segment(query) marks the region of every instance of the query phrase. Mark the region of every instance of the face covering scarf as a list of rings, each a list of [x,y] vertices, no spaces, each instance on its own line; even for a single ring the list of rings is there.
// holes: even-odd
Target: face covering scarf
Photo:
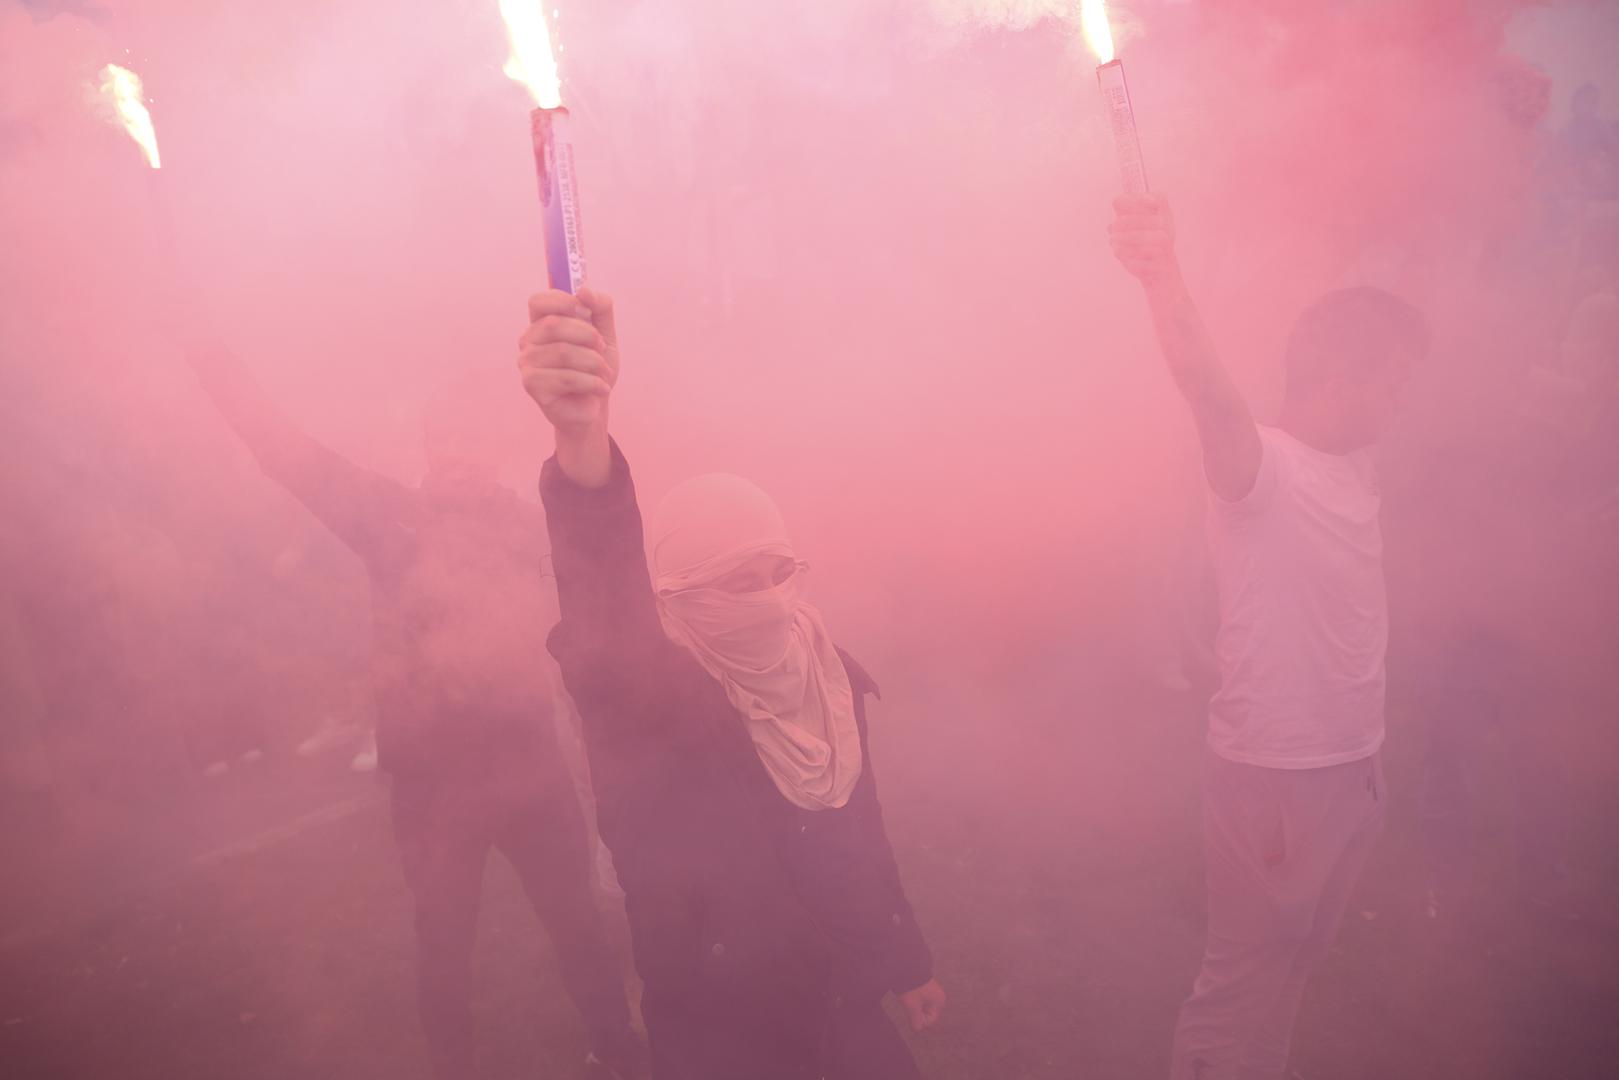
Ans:
[[[800,808],[815,810],[845,806],[860,774],[862,759],[850,680],[819,613],[803,596],[804,564],[797,562],[778,509],[763,491],[740,477],[718,474],[694,478],[673,489],[653,518],[653,565],[658,605],[666,635],[690,652],[710,675],[717,679],[741,715],[761,761],[782,795]],[[720,580],[762,555],[793,564],[791,576],[759,591],[737,592],[715,586]]]

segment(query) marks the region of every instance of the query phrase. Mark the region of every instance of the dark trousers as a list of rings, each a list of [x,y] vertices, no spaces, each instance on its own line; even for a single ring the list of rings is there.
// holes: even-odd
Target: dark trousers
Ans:
[[[702,992],[693,986],[688,994],[664,995],[649,988],[642,1004],[652,1047],[655,1080],[922,1080],[906,1043],[875,996],[857,1003],[835,997],[824,1019],[814,1016],[815,1008],[786,1010],[784,1015],[746,1017],[740,1010],[711,1008],[712,1002],[691,1000]],[[814,1036],[814,1024],[823,1024],[818,1048]]]
[[[653,1080],[821,1080],[823,1074],[816,1053],[815,1033],[818,1017],[701,999],[703,988],[694,984],[681,993],[662,993],[649,986],[640,1002],[650,1044]]]
[[[490,847],[498,848],[514,867],[533,907],[552,940],[566,988],[584,1018],[593,1043],[627,1030],[629,1019],[620,965],[608,940],[590,888],[590,854],[584,820],[572,786],[562,777],[517,791],[493,778],[396,778],[392,797],[393,824],[405,874],[416,901],[418,1007],[437,1076],[444,1080],[463,1080],[474,1075],[471,965],[485,861]]]
[[[858,999],[839,997],[834,999],[823,1047],[823,1080],[921,1080],[921,1075],[908,1046],[883,1008],[881,998],[867,995]]]

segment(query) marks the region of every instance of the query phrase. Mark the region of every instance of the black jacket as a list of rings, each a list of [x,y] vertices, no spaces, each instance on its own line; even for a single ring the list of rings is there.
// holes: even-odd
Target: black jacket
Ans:
[[[562,614],[549,642],[580,713],[597,797],[600,832],[611,850],[623,886],[659,1080],[818,1076],[817,1059],[827,1008],[836,997],[880,999],[884,992],[918,987],[931,977],[931,958],[906,900],[883,824],[869,752],[858,785],[844,809],[808,812],[789,804],[775,789],[724,689],[662,631],[646,564],[641,518],[627,464],[615,445],[613,479],[601,489],[580,489],[548,461],[541,479]],[[858,664],[845,657],[856,699],[863,748],[866,735],[864,697],[876,688]]]
[[[495,485],[411,488],[352,463],[308,436],[277,411],[240,363],[226,351],[214,350],[193,357],[205,389],[271,479],[283,486],[362,561],[369,579],[372,616],[371,682],[378,711],[377,738],[381,767],[399,777],[462,777],[466,782],[524,788],[554,781],[562,766],[551,721],[553,674],[519,643],[539,641],[551,624],[552,603],[543,581],[543,552],[533,540],[541,526],[539,509]]]

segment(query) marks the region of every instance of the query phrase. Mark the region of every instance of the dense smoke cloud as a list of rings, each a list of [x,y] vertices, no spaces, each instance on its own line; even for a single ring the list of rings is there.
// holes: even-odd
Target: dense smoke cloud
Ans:
[[[745,462],[780,495],[837,600],[895,649],[942,606],[958,629],[994,620],[1009,650],[1056,627],[1131,625],[1169,524],[1196,516],[1186,433],[1129,291],[1099,240],[1116,179],[1089,64],[1061,4],[835,4],[780,11],[755,5],[642,3],[565,8],[557,30],[579,133],[592,276],[621,293],[630,361],[620,412],[624,440],[644,448],[652,493],[690,470]],[[541,276],[521,91],[499,74],[505,46],[494,5],[466,2],[400,15],[365,5],[6,7],[5,234],[31,258],[10,260],[6,347],[33,386],[101,409],[85,438],[147,439],[146,409],[238,469],[242,500],[268,499],[192,390],[156,309],[163,254],[147,186],[161,184],[196,291],[189,306],[233,343],[291,415],[350,456],[407,479],[419,473],[422,409],[445,385],[478,379],[480,409],[497,408],[510,480],[527,485],[544,440],[505,379],[522,300]],[[1188,255],[1232,363],[1263,401],[1276,391],[1276,352],[1293,310],[1329,284],[1371,278],[1429,300],[1446,266],[1467,259],[1521,204],[1533,125],[1502,106],[1514,70],[1503,46],[1511,4],[1289,4],[1116,4],[1152,181],[1176,200]],[[86,87],[101,64],[122,54],[146,78],[168,160],[161,176],[147,175],[123,137],[86,107]],[[96,327],[120,326],[113,372],[65,359],[111,347]]]
[[[648,508],[677,481],[706,470],[746,474],[779,501],[834,636],[870,668],[886,692],[877,753],[946,840],[916,860],[970,878],[992,865],[1067,918],[1071,896],[1027,867],[1074,846],[1068,798],[1107,801],[1084,843],[1138,870],[1192,835],[1189,791],[1125,771],[1078,795],[1061,748],[1173,769],[1193,760],[1195,735],[1121,707],[1205,672],[1212,606],[1201,529],[1206,496],[1191,422],[1165,371],[1137,285],[1114,262],[1105,235],[1119,170],[1074,0],[556,0],[564,95],[574,119],[589,277],[616,296],[625,367],[611,418]],[[552,438],[512,370],[527,297],[545,282],[525,91],[501,74],[507,46],[495,0],[234,3],[227,0],[0,0],[0,506],[0,791],[56,788],[85,804],[132,805],[251,745],[285,756],[325,720],[368,714],[369,584],[356,557],[265,475],[203,391],[186,358],[197,345],[224,345],[291,425],[364,469],[414,487],[442,442],[485,458],[527,503]],[[1595,0],[1122,0],[1109,6],[1141,133],[1147,179],[1174,204],[1185,272],[1223,357],[1262,420],[1280,402],[1284,338],[1301,307],[1333,286],[1375,283],[1408,298],[1428,317],[1434,344],[1385,453],[1395,699],[1428,673],[1422,648],[1471,618],[1546,656],[1595,655],[1611,643],[1610,616],[1547,586],[1557,567],[1540,492],[1566,461],[1518,461],[1524,431],[1551,444],[1593,395],[1568,372],[1601,369],[1613,328],[1612,245],[1578,248],[1563,199],[1580,181],[1562,146],[1575,86],[1592,80],[1611,96],[1619,14]],[[165,167],[150,171],[94,90],[109,61],[137,70],[151,100]],[[1150,872],[1154,903],[1174,904],[1195,871],[1189,847]],[[1038,977],[989,972],[972,992],[1020,1010]],[[1020,925],[993,966],[1039,968],[1048,946]],[[1147,936],[1148,908],[1122,893],[1097,904]],[[1612,754],[1595,725],[1579,731],[1598,771]],[[444,650],[495,653],[473,632]],[[960,1043],[1001,1044],[964,1019]],[[982,927],[942,931],[941,955]],[[518,663],[538,642],[502,640]]]

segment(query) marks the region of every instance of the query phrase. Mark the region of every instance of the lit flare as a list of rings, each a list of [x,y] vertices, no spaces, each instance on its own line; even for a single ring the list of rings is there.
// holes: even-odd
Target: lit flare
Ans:
[[[141,78],[133,71],[115,64],[108,64],[101,72],[100,92],[112,105],[119,122],[141,149],[149,164],[154,170],[161,167],[154,122],[145,101]]]
[[[500,0],[500,10],[506,25],[510,44],[510,54],[503,69],[504,74],[527,87],[538,107],[552,109],[561,107],[560,79],[544,8],[544,0]]]
[[[1081,28],[1087,44],[1097,58],[1099,64],[1105,64],[1115,59],[1115,48],[1106,8],[1105,0],[1081,0]]]

